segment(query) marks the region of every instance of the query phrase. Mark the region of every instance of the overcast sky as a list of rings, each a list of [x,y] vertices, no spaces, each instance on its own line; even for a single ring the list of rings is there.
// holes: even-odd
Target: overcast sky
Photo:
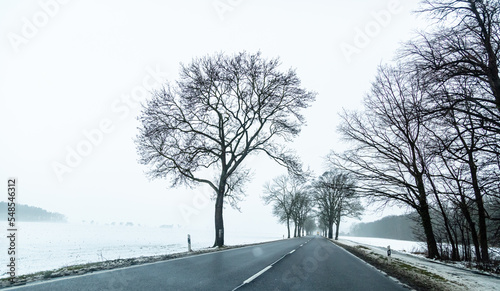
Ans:
[[[146,168],[137,163],[138,157],[133,139],[137,133],[139,104],[149,97],[149,91],[167,80],[175,81],[180,63],[189,63],[192,58],[220,52],[231,54],[245,50],[252,53],[260,50],[266,58],[281,57],[282,69],[295,68],[305,88],[318,93],[316,102],[306,111],[307,125],[291,147],[296,149],[305,164],[319,175],[326,169],[324,158],[331,149],[340,150],[344,147],[335,131],[339,121],[338,114],[343,108],[352,109],[360,108],[363,97],[369,89],[378,65],[392,60],[400,43],[409,39],[419,23],[412,11],[418,7],[418,0],[286,1],[240,0],[156,1],[70,1],[42,0],[38,1],[0,1],[0,175],[5,182],[8,177],[18,177],[19,183],[18,202],[65,214],[71,221],[130,222],[154,225],[175,224],[213,227],[214,204],[206,199],[212,193],[206,189],[170,188],[167,180],[149,181],[144,174]],[[260,198],[264,182],[285,171],[264,157],[253,157],[247,163],[254,171],[254,176],[247,188],[248,197],[240,204],[242,213],[226,208],[224,217],[226,232],[239,227],[284,232],[284,226],[277,224],[269,206],[264,206]],[[372,220],[380,216],[368,214],[365,219]],[[8,194],[4,191],[0,200],[6,200]]]

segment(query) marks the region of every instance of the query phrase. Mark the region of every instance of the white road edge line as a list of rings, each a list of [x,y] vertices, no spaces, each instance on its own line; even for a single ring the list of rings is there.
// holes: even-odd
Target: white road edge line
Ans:
[[[396,278],[391,276],[385,272],[379,269],[367,262],[348,251],[342,247],[335,244],[332,240],[328,239],[327,240],[331,243],[349,255],[360,261],[369,267],[385,276],[386,276],[394,281],[400,285],[411,290],[415,290],[406,284],[400,281]]]
[[[247,284],[249,283],[258,277],[272,267],[270,264],[269,266],[268,266],[252,276],[243,282],[243,284]]]
[[[296,251],[295,250],[295,249],[291,251],[288,253],[291,254]]]

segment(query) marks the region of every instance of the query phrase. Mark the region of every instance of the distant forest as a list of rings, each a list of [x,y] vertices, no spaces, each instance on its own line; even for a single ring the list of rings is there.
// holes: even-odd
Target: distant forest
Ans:
[[[35,222],[67,222],[66,216],[62,214],[53,212],[49,212],[41,208],[25,205],[20,204],[16,204],[16,211],[15,213],[16,221]],[[6,202],[0,202],[0,220],[4,221],[7,220],[7,210],[8,206]]]
[[[349,235],[353,236],[386,238],[404,240],[417,240],[413,230],[418,226],[414,219],[411,218],[412,214],[407,215],[393,216],[389,216],[373,222],[365,223],[359,223],[352,226]]]

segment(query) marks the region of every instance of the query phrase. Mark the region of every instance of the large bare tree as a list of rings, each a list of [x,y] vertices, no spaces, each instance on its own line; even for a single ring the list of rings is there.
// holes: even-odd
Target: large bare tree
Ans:
[[[300,111],[308,106],[315,98],[315,94],[302,88],[300,81],[293,69],[281,71],[279,59],[265,60],[260,53],[252,54],[244,52],[231,56],[222,53],[195,59],[188,65],[181,65],[180,76],[175,84],[166,84],[162,90],[156,91],[144,107],[142,114],[139,118],[141,125],[136,141],[141,163],[150,167],[149,175],[153,178],[161,178],[170,177],[174,186],[181,184],[190,185],[205,183],[213,189],[215,198],[215,246],[224,246],[223,204],[226,196],[234,205],[242,195],[242,187],[249,177],[249,169],[244,166],[244,160],[251,154],[262,152],[281,165],[287,167],[289,171],[296,172],[300,171],[301,166],[296,156],[283,144],[299,134],[301,126],[306,122]]]
[[[365,99],[365,112],[346,112],[343,116],[343,122],[339,129],[344,138],[351,142],[352,148],[343,153],[333,154],[330,159],[335,167],[342,169],[352,174],[357,182],[356,190],[361,194],[378,199],[406,204],[417,211],[427,240],[428,256],[432,258],[439,258],[439,254],[431,220],[429,201],[426,183],[427,176],[426,171],[433,158],[426,149],[428,142],[423,124],[425,116],[421,104],[426,94],[425,86],[417,79],[403,71],[400,67],[385,66],[380,68],[379,72],[370,92]]]
[[[435,151],[439,161],[434,171],[438,177],[449,181],[442,181],[448,189],[443,191],[448,199],[458,206],[461,210],[472,234],[472,238],[476,251],[476,257],[478,261],[489,262],[489,257],[487,231],[487,214],[484,201],[486,196],[488,196],[487,185],[494,181],[497,175],[494,162],[499,157],[495,146],[498,135],[484,128],[482,119],[475,116],[484,109],[471,100],[482,91],[475,83],[470,84],[470,78],[455,78],[454,82],[448,82],[430,96],[428,103],[432,107],[427,129],[432,135],[435,145]],[[460,110],[456,110],[457,107],[449,104],[454,103],[458,92],[463,99],[460,106]],[[477,221],[471,217],[471,212],[477,213]],[[469,204],[474,204],[475,208],[473,212]],[[454,187],[448,187],[451,182]],[[479,244],[482,249],[479,253]],[[478,228],[476,233],[476,223]],[[444,110],[435,110],[440,108]]]
[[[273,204],[273,214],[279,218],[280,222],[287,223],[288,238],[291,238],[290,225],[290,221],[293,220],[295,224],[295,231],[294,235],[296,235],[297,227],[297,222],[296,218],[300,216],[300,208],[296,205],[302,193],[306,191],[304,180],[300,177],[292,175],[281,175],[276,177],[270,182],[265,183],[264,188],[264,194],[262,198],[265,204]]]
[[[336,224],[335,236],[335,240],[338,240],[339,229],[341,220],[344,217],[359,217],[363,209],[358,196],[356,194],[354,188],[355,183],[346,172],[342,172],[337,170],[331,170],[324,173],[317,179],[313,182],[314,200],[318,208],[319,217],[324,219],[327,224],[328,232],[328,238],[333,238],[333,225]]]
[[[500,78],[499,74],[500,60],[500,1],[462,0],[424,0],[420,12],[438,21],[434,30],[422,34],[416,39],[405,46],[403,55],[411,66],[412,71],[417,73],[418,78],[433,86],[432,111],[438,115],[434,124],[447,124],[454,132],[448,139],[453,142],[448,145],[442,142],[442,146],[449,155],[441,161],[448,171],[456,171],[453,162],[460,168],[466,164],[469,177],[466,181],[474,194],[472,200],[477,208],[477,218],[479,241],[481,245],[481,254],[477,250],[475,227],[471,226],[477,259],[485,262],[489,262],[487,231],[487,221],[488,215],[484,206],[483,196],[488,193],[483,187],[490,178],[479,175],[492,166],[482,166],[498,161],[499,152],[498,139],[500,132]],[[455,194],[460,193],[460,206],[466,217],[470,210],[462,199],[462,189],[456,189]],[[462,177],[454,173],[447,178]],[[469,225],[476,224],[471,217]],[[443,141],[439,134],[434,138]],[[482,161],[485,156],[489,159],[486,163]],[[464,122],[469,123],[466,127]]]
[[[311,215],[312,211],[312,206],[313,206],[311,194],[308,187],[304,187],[304,188],[296,192],[293,198],[292,217],[295,226],[294,231],[294,237],[301,237],[303,233],[304,228],[304,224],[307,218]]]

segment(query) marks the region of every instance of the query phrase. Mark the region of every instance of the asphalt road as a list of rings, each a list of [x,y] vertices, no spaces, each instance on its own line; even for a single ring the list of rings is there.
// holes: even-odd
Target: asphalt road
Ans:
[[[306,290],[408,290],[324,238],[318,237],[303,237],[217,252],[160,262],[101,272],[25,285],[20,287],[10,288],[10,290],[141,290]]]

